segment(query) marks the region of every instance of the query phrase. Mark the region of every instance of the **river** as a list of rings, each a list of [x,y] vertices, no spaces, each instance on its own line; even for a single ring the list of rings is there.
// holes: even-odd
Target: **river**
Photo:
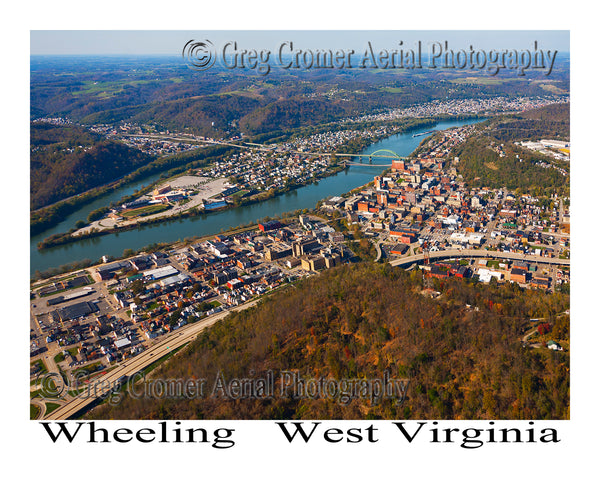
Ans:
[[[379,166],[392,163],[390,158],[373,158],[373,165],[365,166],[351,166],[338,174],[322,179],[318,183],[307,185],[264,202],[200,216],[172,221],[108,235],[101,236],[39,251],[36,243],[52,234],[66,231],[73,227],[78,220],[85,220],[91,211],[117,200],[158,179],[158,174],[118,189],[99,198],[66,217],[60,224],[30,239],[30,273],[41,271],[68,263],[85,259],[98,260],[104,255],[121,256],[124,250],[130,248],[135,250],[152,243],[171,242],[190,237],[218,233],[222,230],[262,218],[300,209],[313,208],[319,200],[344,193],[371,181],[387,167]],[[482,120],[439,121],[434,127],[429,126],[406,134],[397,134],[380,141],[364,149],[362,153],[368,154],[380,149],[392,150],[400,156],[409,156],[426,136],[413,137],[413,134],[433,130],[442,130],[458,126],[476,123]]]

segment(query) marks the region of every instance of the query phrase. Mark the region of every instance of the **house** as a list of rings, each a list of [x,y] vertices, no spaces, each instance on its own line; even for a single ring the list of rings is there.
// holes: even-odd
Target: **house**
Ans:
[[[230,290],[234,290],[243,286],[244,283],[240,280],[238,278],[234,278],[234,279],[229,280],[226,285]]]
[[[551,279],[548,277],[542,275],[536,274],[533,278],[531,282],[531,287],[534,288],[547,289],[549,288],[551,283]]]
[[[151,267],[153,263],[151,257],[148,255],[144,255],[142,256],[136,257],[130,260],[130,263],[133,268],[138,271],[145,270]]]
[[[329,240],[334,243],[344,242],[344,237],[343,233],[339,232],[333,232],[329,233]]]
[[[563,349],[559,344],[552,340],[549,340],[547,343],[547,348],[557,351],[562,351]]]
[[[131,341],[126,337],[121,337],[117,339],[116,339],[114,343],[115,348],[118,350],[130,347],[131,345]]]

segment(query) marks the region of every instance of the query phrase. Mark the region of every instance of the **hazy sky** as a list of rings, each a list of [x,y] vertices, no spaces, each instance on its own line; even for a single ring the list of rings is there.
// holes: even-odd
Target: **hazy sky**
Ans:
[[[106,54],[167,54],[180,55],[184,44],[190,40],[210,40],[217,48],[229,41],[238,41],[239,48],[275,50],[283,41],[293,41],[296,48],[327,49],[336,49],[340,48],[362,50],[369,40],[378,48],[395,48],[400,40],[405,46],[412,47],[418,39],[425,45],[434,41],[439,42],[448,41],[451,48],[468,48],[471,44],[476,49],[533,49],[533,41],[538,40],[538,47],[547,50],[569,51],[569,31],[522,31],[518,30],[502,31],[385,31],[381,30],[369,31],[232,31],[202,30],[198,31],[90,30],[32,30],[30,35],[31,43],[30,53],[34,55],[69,54],[83,55]]]

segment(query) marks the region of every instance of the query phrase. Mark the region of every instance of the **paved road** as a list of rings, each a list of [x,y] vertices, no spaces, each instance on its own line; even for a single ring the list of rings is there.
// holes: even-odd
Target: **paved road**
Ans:
[[[447,250],[429,253],[430,259],[447,258],[477,257],[513,260],[518,260],[530,262],[559,265],[570,265],[570,259],[564,259],[545,257],[508,252],[481,250],[475,250],[468,249],[464,250]],[[400,258],[389,262],[393,266],[406,266],[416,262],[423,261],[424,257],[422,253],[413,256]]]
[[[498,220],[496,219],[486,226],[487,230],[486,235],[485,233],[484,239],[486,244],[490,242],[491,238],[491,235],[495,230],[498,223]]]
[[[382,255],[382,240],[380,239],[375,245],[375,246],[377,253],[376,259],[373,261],[377,262],[379,261]]]
[[[193,340],[202,330],[227,316],[230,311],[239,311],[254,306],[260,299],[256,299],[250,302],[212,316],[181,328],[165,336],[162,340],[134,358],[129,358],[109,373],[97,380],[105,385],[114,385],[124,375],[129,377],[145,368],[167,354]],[[60,420],[70,418],[96,400],[96,396],[83,391],[79,396],[55,410],[43,420]]]
[[[181,141],[193,141],[209,145],[220,145],[252,150],[267,152],[273,152],[273,149],[262,145],[248,142],[236,143],[211,139],[210,140],[195,138],[186,138],[157,135],[150,135],[128,134],[124,136],[139,137],[144,137],[154,139],[159,139]],[[338,157],[371,157],[382,158],[403,159],[407,159],[410,157],[405,157],[376,154],[356,154],[329,152],[311,152],[290,150],[286,150],[283,154],[294,154],[316,156],[329,156],[334,155]],[[357,165],[363,166],[363,164],[354,164]],[[375,165],[379,166],[383,165]]]

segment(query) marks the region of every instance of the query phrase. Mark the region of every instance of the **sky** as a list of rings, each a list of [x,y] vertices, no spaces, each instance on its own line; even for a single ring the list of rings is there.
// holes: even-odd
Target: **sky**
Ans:
[[[173,31],[161,30],[30,30],[30,55],[144,55],[149,54],[180,55],[184,44],[190,40],[210,40],[217,48],[229,41],[237,41],[241,48],[275,50],[282,42],[293,41],[298,48],[323,49],[363,49],[369,40],[379,48],[395,48],[401,40],[405,46],[413,47],[419,39],[425,47],[432,42],[448,41],[451,48],[468,48],[471,44],[476,49],[527,49],[532,50],[534,41],[538,40],[538,46],[545,50],[557,50],[563,52],[571,50],[569,30],[462,30],[431,31],[399,30],[376,30],[350,31],[346,30],[276,31],[177,30]]]

